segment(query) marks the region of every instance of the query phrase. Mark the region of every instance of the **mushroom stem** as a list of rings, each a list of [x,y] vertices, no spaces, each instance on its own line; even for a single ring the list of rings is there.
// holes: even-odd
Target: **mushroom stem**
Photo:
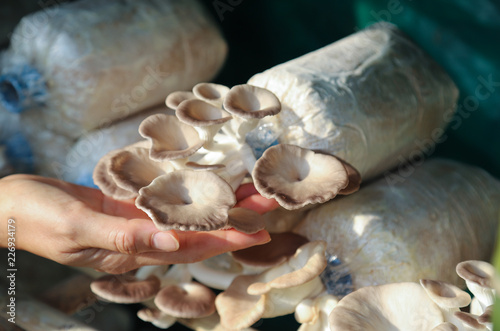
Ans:
[[[187,264],[177,264],[171,266],[165,274],[160,278],[162,287],[179,283],[188,283],[192,281],[192,277]]]
[[[206,164],[224,164],[226,167],[212,171],[224,179],[231,187],[235,192],[248,172],[238,150],[232,149],[234,150],[229,151],[226,153],[209,153],[205,155],[202,159],[198,160],[199,163]]]
[[[240,144],[244,142],[246,138],[246,134],[256,128],[260,120],[260,119],[255,118],[249,119],[235,117],[235,121],[237,125],[237,129],[235,131],[235,136],[237,140]]]
[[[172,165],[175,169],[175,170],[179,170],[186,169],[186,166],[185,166],[188,161],[189,158],[181,158],[179,159],[169,160]]]
[[[298,304],[295,310],[295,317],[297,321],[302,324],[298,331],[306,331],[329,330],[328,321],[328,317],[331,312],[338,303],[338,299],[332,295],[324,293],[313,299],[306,299]]]
[[[239,150],[239,154],[246,168],[249,173],[252,173],[253,170],[257,161],[254,155],[252,150],[248,144],[244,143],[240,146]]]
[[[202,260],[200,262],[188,264],[189,270],[194,277],[201,283],[212,288],[219,290],[226,290],[237,276],[241,273],[241,269],[236,272],[232,272],[228,270],[215,269],[208,266]]]
[[[151,308],[147,307],[142,309],[137,312],[137,316],[143,321],[152,323],[155,326],[161,329],[167,329],[171,327],[178,319],[165,313],[156,308]]]
[[[149,276],[154,275],[159,277],[160,278],[163,273],[168,269],[168,265],[162,266],[155,265],[151,265],[149,266],[145,266],[138,268],[135,274],[135,278],[139,280],[144,280],[148,278]]]
[[[202,150],[200,151],[202,154],[204,149],[208,153],[228,153],[236,150],[239,145],[232,136],[228,135],[224,133],[219,133],[213,137],[213,139],[209,144],[205,143]]]

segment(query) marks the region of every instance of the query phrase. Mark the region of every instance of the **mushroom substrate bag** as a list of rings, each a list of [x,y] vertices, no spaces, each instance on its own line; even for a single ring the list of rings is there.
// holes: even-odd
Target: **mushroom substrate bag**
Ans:
[[[111,126],[94,130],[87,132],[65,149],[57,151],[58,158],[49,156],[47,152],[43,155],[35,153],[38,157],[36,161],[36,171],[43,175],[60,178],[66,181],[88,186],[94,186],[92,178],[92,173],[100,158],[109,152],[133,144],[143,139],[137,131],[137,128],[144,119],[151,115],[166,112],[166,106],[157,106],[137,113],[132,116],[125,119],[114,122]],[[42,140],[31,145],[40,147],[45,142]]]
[[[403,160],[427,152],[439,141],[445,126],[454,113],[458,92],[452,80],[435,62],[393,25],[384,23],[374,25],[323,48],[272,68],[251,78],[248,83],[266,88],[275,93],[282,103],[282,111],[276,116],[263,119],[264,125],[271,125],[279,135],[278,142],[291,144],[336,155],[354,166],[366,180],[392,168]]]
[[[2,71],[2,100],[13,111],[19,112],[28,107],[38,106],[43,113],[40,126],[76,138],[85,130],[91,130],[149,107],[163,103],[167,93],[179,89],[189,89],[199,81],[210,80],[221,67],[227,52],[226,44],[211,18],[201,5],[193,0],[178,1],[150,0],[141,1],[125,0],[121,1],[87,0],[52,7],[23,18],[11,36],[11,46]]]
[[[494,246],[497,225],[500,214],[500,182],[483,170],[475,167],[444,159],[432,159],[419,166],[415,166],[410,174],[403,176],[396,172],[364,187],[357,193],[324,204],[310,211],[294,231],[312,240],[326,240],[327,252],[338,257],[343,264],[338,268],[351,275],[354,289],[366,286],[423,279],[436,279],[459,285],[464,284],[454,271],[457,263],[467,260],[489,260]],[[346,275],[338,274],[339,278]]]

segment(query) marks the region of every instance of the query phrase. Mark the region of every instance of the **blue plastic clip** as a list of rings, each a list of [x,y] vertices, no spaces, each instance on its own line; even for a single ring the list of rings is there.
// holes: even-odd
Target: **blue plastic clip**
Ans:
[[[0,76],[0,103],[9,111],[15,113],[19,113],[27,109],[43,105],[47,99],[48,95],[47,86],[44,79],[37,69],[28,65],[14,66],[7,72]]]

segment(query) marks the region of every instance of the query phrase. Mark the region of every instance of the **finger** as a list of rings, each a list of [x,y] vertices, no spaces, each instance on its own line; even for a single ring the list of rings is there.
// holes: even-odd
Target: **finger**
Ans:
[[[156,251],[164,251],[169,252],[176,251],[179,247],[179,242],[175,231],[160,231],[150,219],[133,219],[129,220],[122,218],[95,213],[92,218],[87,220],[86,224],[80,232],[81,239],[80,244],[85,247],[94,247],[108,250],[130,255],[147,252]]]
[[[255,211],[260,214],[264,214],[275,209],[279,207],[279,205],[277,201],[273,199],[268,199],[263,197],[259,194],[253,194],[242,200],[237,203],[235,207],[240,207],[250,209]]]
[[[254,234],[246,234],[232,229],[227,230],[222,230],[206,232],[178,232],[181,249],[170,255],[182,257],[179,261],[191,261],[189,262],[199,261],[215,255],[221,254],[230,251],[234,251],[269,242],[270,238],[269,234],[266,230],[262,230]]]
[[[235,193],[237,201],[243,200],[244,199],[254,194],[257,194],[258,192],[253,183],[246,183],[241,185],[240,185],[237,189]]]
[[[97,252],[91,250],[91,256],[85,252],[81,253],[88,256],[83,258],[90,261],[81,264],[90,267],[114,274],[126,272],[147,265],[160,265],[197,262],[229,251],[234,251],[269,242],[270,238],[268,233],[264,230],[252,235],[244,234],[234,230],[219,230],[221,231],[201,232],[186,232],[178,233],[182,248],[175,252],[150,252],[134,255],[129,255],[111,251],[106,251],[102,250]]]

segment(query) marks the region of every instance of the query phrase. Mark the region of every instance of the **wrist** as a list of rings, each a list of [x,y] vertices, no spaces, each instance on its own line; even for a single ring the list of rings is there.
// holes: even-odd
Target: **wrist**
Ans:
[[[16,204],[19,204],[19,201],[16,201],[15,184],[16,179],[20,179],[23,175],[11,175],[0,179],[0,247],[5,248],[14,246],[8,243],[15,242],[16,231],[17,227],[16,218],[14,213]]]

